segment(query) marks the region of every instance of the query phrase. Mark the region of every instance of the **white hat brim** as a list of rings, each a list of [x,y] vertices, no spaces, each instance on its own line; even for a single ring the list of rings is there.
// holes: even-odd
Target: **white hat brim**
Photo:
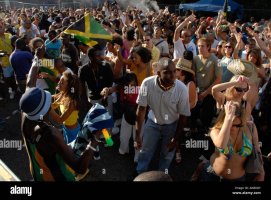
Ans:
[[[39,120],[41,119],[41,115],[42,117],[46,115],[51,105],[51,100],[52,96],[51,95],[48,91],[44,91],[45,93],[45,103],[43,107],[40,111],[40,112],[35,115],[31,116],[27,115],[26,116],[28,119],[34,121]]]

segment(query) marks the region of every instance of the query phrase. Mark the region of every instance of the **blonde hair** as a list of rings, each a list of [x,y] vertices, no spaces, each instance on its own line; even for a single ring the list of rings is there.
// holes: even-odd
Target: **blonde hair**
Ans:
[[[234,99],[233,94],[234,86],[230,87],[225,90],[225,95],[226,99]],[[236,82],[241,75],[234,75],[230,80],[229,82]],[[248,84],[247,87],[249,87]]]

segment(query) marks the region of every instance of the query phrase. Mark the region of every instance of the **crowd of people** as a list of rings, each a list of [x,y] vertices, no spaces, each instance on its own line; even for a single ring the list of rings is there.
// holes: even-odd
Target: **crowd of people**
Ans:
[[[5,11],[5,15],[0,21],[0,59],[1,63],[0,100],[13,99],[15,95],[21,95],[20,106],[22,113],[22,132],[29,156],[31,172],[35,180],[79,180],[87,174],[91,158],[102,159],[99,155],[99,147],[103,142],[103,131],[106,127],[111,135],[120,134],[119,154],[123,155],[135,152],[134,159],[137,175],[149,171],[149,165],[158,149],[160,157],[157,170],[167,173],[173,160],[181,164],[182,160],[181,144],[185,137],[208,134],[215,149],[195,170],[194,180],[203,181],[245,181],[250,180],[259,181],[270,180],[271,140],[270,62],[271,58],[271,22],[267,20],[243,22],[238,18],[232,23],[228,22],[222,12],[215,17],[197,17],[193,12],[183,17],[169,12],[167,8],[156,11],[145,11],[132,7],[122,8],[117,4],[106,2],[100,8],[64,9],[50,8],[46,9],[32,8],[13,9]],[[104,46],[100,43],[94,46],[89,46],[75,37],[64,32],[71,24],[79,20],[89,12],[113,38]],[[261,170],[249,180],[246,164],[255,147],[261,161]],[[129,140],[133,137],[135,151],[131,151]]]

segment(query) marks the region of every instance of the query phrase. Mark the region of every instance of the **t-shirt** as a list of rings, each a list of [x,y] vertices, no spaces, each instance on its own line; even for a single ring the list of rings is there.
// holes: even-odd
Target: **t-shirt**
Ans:
[[[62,43],[61,40],[57,39],[55,43],[51,42],[48,38],[45,42],[45,47],[47,55],[51,58],[56,59],[54,58],[59,58],[61,50]]]
[[[40,32],[37,26],[33,24],[31,24],[31,30],[29,33],[22,25],[19,29],[19,36],[20,36],[25,33],[27,34],[27,37],[31,39],[37,37],[37,35],[40,35]]]
[[[213,54],[211,54],[209,58],[205,61],[206,63],[204,64],[204,60],[202,57],[202,55],[198,55],[194,57],[194,64],[193,66],[196,73],[196,79],[197,85],[199,89],[199,92],[203,92],[204,91],[210,86],[214,83],[215,79],[219,76],[222,76],[222,70],[219,66],[218,68],[217,59],[217,57]]]
[[[10,62],[14,70],[16,79],[19,80],[26,80],[26,74],[28,74],[32,64],[33,55],[29,52],[27,51],[15,50],[10,56]]]
[[[147,68],[141,71],[138,70],[137,66],[133,65],[132,65],[130,69],[136,76],[138,81],[138,85],[140,86],[144,79],[152,75],[152,71],[150,65],[147,66]]]
[[[11,36],[12,38],[11,34],[7,33],[4,33],[4,38],[0,37],[0,50],[7,52],[8,55],[6,55],[0,58],[1,64],[2,67],[6,67],[10,66],[9,57],[10,53],[11,54],[13,50],[11,43]]]
[[[150,62],[151,67],[152,65],[152,63],[157,62],[158,62],[158,61],[160,57],[160,51],[154,44],[151,50],[152,58]],[[146,48],[147,48],[146,45],[146,44],[141,45]]]
[[[186,50],[188,50],[192,52],[194,56],[197,55],[196,49],[196,45],[191,41],[187,44],[184,46],[183,42],[182,41],[180,37],[175,43],[174,41],[174,50],[173,55],[174,59],[176,59],[183,58],[183,54],[185,50]],[[185,47],[186,47],[186,49],[185,49]]]
[[[152,76],[145,79],[144,80],[140,88],[139,95],[137,101],[138,105],[146,107],[149,106],[150,110],[148,114],[148,118],[152,120],[155,123],[161,125],[166,124],[170,124],[174,122],[179,119],[179,115],[190,116],[189,99],[187,87],[179,80],[175,80],[175,86],[171,88],[171,89],[167,91],[163,91],[158,84],[157,80],[158,76]]]
[[[160,53],[160,55],[163,54],[169,54],[169,48],[168,43],[164,40],[162,38],[156,39],[153,38],[153,44],[159,49]]]
[[[235,75],[227,69],[228,64],[234,59],[231,57],[229,58],[225,56],[219,61],[218,66],[220,66],[222,70],[222,83],[224,83],[230,81],[230,79]]]
[[[87,65],[85,65],[80,68],[78,73],[79,77],[80,80],[83,85],[86,83],[90,92],[90,98],[93,100],[98,100],[102,98],[100,94],[103,88],[112,86],[114,77],[113,78],[113,73],[109,64],[105,62],[98,61],[99,65],[98,72],[94,72],[91,67],[89,62]]]

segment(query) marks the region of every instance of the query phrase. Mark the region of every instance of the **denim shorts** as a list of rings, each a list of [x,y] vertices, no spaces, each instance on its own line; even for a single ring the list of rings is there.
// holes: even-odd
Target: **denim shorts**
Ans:
[[[63,134],[65,142],[68,144],[72,142],[76,139],[77,136],[79,131],[80,131],[80,127],[79,123],[78,123],[76,128],[72,129],[73,130],[68,129],[65,125],[62,126]]]
[[[238,178],[234,179],[226,179],[222,177],[217,175],[213,169],[210,163],[210,161],[207,161],[204,165],[200,175],[199,177],[199,181],[204,182],[244,182],[245,180],[245,175],[242,176]]]

